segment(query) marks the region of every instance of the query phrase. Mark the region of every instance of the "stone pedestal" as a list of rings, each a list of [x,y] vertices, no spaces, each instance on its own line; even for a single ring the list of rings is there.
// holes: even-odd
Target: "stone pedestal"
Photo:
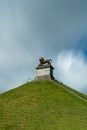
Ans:
[[[53,69],[54,69],[52,65],[43,65],[36,67],[37,73],[35,79],[35,80],[46,79],[50,79],[54,80],[53,73]]]

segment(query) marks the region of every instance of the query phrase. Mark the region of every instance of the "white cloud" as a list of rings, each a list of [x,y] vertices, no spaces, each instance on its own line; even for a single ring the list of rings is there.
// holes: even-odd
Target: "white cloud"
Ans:
[[[27,79],[28,75],[34,78],[34,74],[36,65],[38,65],[38,61],[39,57],[43,56],[48,58],[52,58],[54,55],[54,60],[56,57],[56,55],[60,49],[69,48],[74,48],[79,46],[78,43],[80,39],[87,31],[87,0],[72,0],[74,1],[67,0],[67,2],[64,0],[52,0],[54,1],[46,0],[12,0],[3,0],[5,1],[0,1],[0,92],[4,91],[20,84]],[[72,60],[68,57],[69,62],[66,66],[65,75],[70,70],[69,68],[71,65]],[[84,43],[80,46],[86,48],[84,44]],[[61,72],[64,71],[62,65]],[[76,56],[79,60],[80,62],[80,57]],[[82,56],[81,60],[82,60],[84,56]],[[86,62],[82,61],[82,64]]]
[[[85,55],[81,52],[77,52],[72,50],[64,50],[66,51],[62,51],[58,54],[57,61],[57,65],[58,73],[57,71],[58,78],[59,80],[64,82],[66,84],[80,91],[82,91],[86,90],[87,84],[87,63]]]

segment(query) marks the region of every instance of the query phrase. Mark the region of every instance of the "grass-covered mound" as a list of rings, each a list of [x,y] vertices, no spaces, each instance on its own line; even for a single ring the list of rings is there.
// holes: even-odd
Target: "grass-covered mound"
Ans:
[[[63,88],[62,85],[52,81],[33,81],[15,89],[9,91],[0,95],[0,130],[86,130],[87,128],[87,102],[81,98],[77,95]]]

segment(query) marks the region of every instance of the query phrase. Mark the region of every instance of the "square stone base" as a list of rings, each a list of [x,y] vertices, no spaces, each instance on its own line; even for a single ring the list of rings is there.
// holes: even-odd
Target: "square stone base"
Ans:
[[[53,74],[53,70],[54,68],[50,65],[42,65],[44,66],[40,66],[36,68],[37,72],[35,79],[36,80],[48,79],[52,79],[53,80],[54,79]]]

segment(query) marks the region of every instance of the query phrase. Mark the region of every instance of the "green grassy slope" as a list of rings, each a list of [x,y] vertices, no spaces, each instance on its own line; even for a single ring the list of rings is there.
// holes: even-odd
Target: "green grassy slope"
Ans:
[[[55,81],[60,84],[62,84],[60,85],[66,89],[66,90],[70,91],[75,94],[76,94],[85,100],[87,100],[87,95],[84,94],[70,87],[69,87],[62,83],[58,81]]]
[[[62,85],[52,81],[35,81],[26,84],[20,87],[7,92],[0,95],[0,130],[86,130],[87,128],[87,102],[85,101],[75,94],[72,93],[63,88]]]

